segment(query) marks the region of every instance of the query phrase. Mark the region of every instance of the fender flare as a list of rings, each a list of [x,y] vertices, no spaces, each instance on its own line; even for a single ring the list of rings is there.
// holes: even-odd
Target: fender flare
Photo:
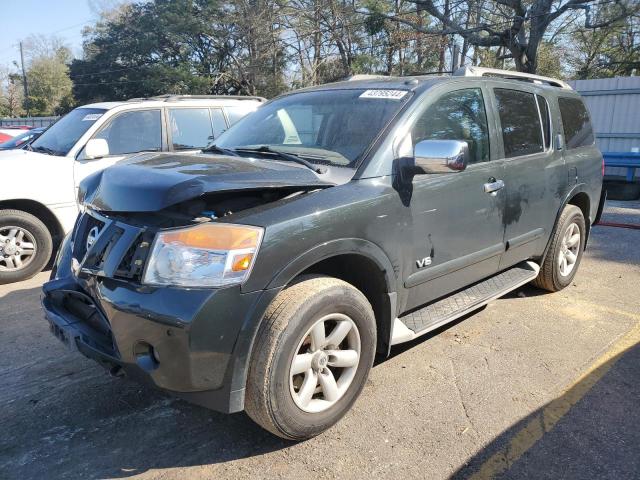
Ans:
[[[374,243],[358,238],[345,238],[322,243],[304,252],[294,259],[276,274],[264,289],[263,293],[254,307],[254,312],[243,324],[235,346],[233,356],[230,388],[234,397],[233,411],[238,411],[244,409],[244,393],[251,355],[253,351],[256,337],[262,323],[264,312],[280,291],[296,276],[311,266],[323,260],[344,254],[354,254],[363,256],[374,262],[383,272],[389,298],[390,331],[396,315],[396,283],[393,265],[382,249]],[[391,332],[384,332],[384,340],[388,345]]]
[[[323,260],[337,256],[347,254],[354,254],[363,256],[374,262],[384,274],[388,294],[396,291],[396,282],[393,265],[383,250],[377,245],[367,240],[359,238],[344,238],[330,241],[317,245],[298,256],[276,274],[272,279],[266,288],[270,289],[283,286],[303,271],[313,265]]]
[[[545,247],[542,257],[543,260],[546,256],[553,240],[554,234],[558,224],[559,219],[564,209],[569,203],[569,202],[577,193],[584,193],[589,197],[590,205],[590,210],[593,200],[587,189],[587,185],[584,183],[580,183],[572,187],[564,198],[556,214],[553,229]],[[586,229],[585,236],[585,250],[590,233],[591,225],[590,211],[587,219],[585,217],[585,225]]]

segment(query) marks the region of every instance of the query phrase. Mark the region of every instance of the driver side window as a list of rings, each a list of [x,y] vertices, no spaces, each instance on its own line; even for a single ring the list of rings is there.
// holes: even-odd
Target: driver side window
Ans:
[[[160,110],[140,110],[136,111],[125,112],[118,115],[96,134],[94,138],[106,140],[109,146],[109,155],[120,155],[145,151],[161,151],[162,144],[161,114]]]
[[[445,94],[423,112],[411,129],[411,136],[413,148],[421,140],[459,140],[466,141],[469,147],[469,164],[489,161],[489,137],[486,112],[482,93],[480,88],[458,90]]]

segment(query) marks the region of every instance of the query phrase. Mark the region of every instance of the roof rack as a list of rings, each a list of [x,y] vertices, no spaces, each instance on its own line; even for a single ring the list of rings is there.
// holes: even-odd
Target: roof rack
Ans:
[[[391,77],[387,75],[373,74],[355,74],[346,79],[348,80],[347,81],[370,80],[383,79],[388,79]]]
[[[257,96],[227,95],[180,95],[167,94],[158,96],[134,98],[128,100],[129,102],[150,101],[163,101],[167,102],[176,101],[190,100],[213,99],[249,100],[256,100],[262,102],[266,102],[265,98]]]
[[[453,73],[454,76],[477,77],[482,77],[484,76],[526,81],[539,84],[547,84],[556,87],[572,90],[572,87],[564,81],[548,77],[520,72],[473,66],[466,66],[460,68]]]

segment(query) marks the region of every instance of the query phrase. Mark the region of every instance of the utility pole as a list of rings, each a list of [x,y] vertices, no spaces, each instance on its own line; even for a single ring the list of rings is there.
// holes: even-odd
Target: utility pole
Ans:
[[[24,65],[23,45],[21,41],[19,44],[20,48],[21,64],[22,74],[24,93],[24,99],[25,105],[27,112],[27,116],[30,116],[29,108],[28,87],[27,80]]]
[[[460,50],[459,46],[455,40],[454,40],[452,56],[452,73],[453,73],[459,68],[460,62]]]

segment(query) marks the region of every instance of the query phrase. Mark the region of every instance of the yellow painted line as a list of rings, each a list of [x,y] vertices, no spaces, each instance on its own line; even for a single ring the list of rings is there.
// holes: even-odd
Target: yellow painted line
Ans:
[[[468,478],[476,480],[484,480],[491,479],[507,471],[521,456],[535,445],[545,434],[552,430],[563,416],[590,391],[613,366],[622,354],[627,350],[640,342],[640,323],[638,323],[626,334],[613,344],[611,348],[595,361],[581,376],[565,389],[561,395],[549,403],[540,411],[520,430],[513,437],[505,448],[497,452],[484,462],[477,472]],[[624,312],[626,316],[638,317],[637,315]]]

